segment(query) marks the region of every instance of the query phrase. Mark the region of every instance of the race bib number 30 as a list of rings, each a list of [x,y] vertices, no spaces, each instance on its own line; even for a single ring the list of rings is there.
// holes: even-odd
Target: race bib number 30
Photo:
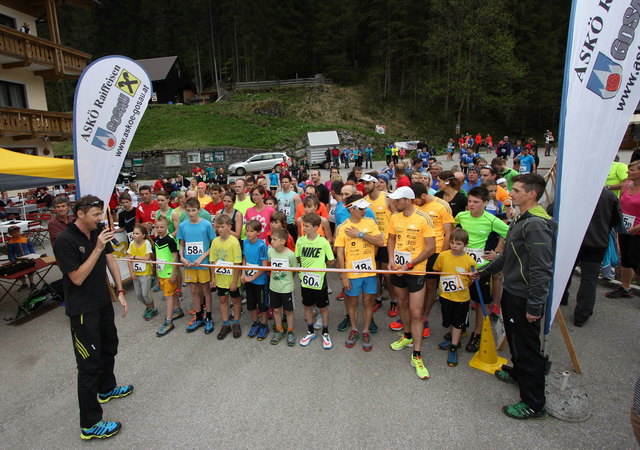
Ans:
[[[322,286],[322,274],[314,272],[312,273],[306,272],[301,274],[301,286],[320,290]]]
[[[409,252],[394,250],[394,263],[395,265],[400,266],[409,263],[411,260],[411,253]]]
[[[204,252],[204,246],[202,241],[199,241],[195,242],[190,242],[185,245],[185,254],[188,256],[198,256],[203,254]]]
[[[464,286],[461,279],[460,275],[452,275],[448,276],[440,276],[440,284],[441,292],[445,293],[449,293],[456,292],[464,290]]]

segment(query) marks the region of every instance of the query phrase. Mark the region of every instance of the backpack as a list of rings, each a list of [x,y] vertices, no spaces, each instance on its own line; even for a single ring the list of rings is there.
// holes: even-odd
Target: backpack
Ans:
[[[0,266],[0,276],[6,276],[14,274],[30,268],[34,267],[36,263],[34,259],[25,259],[19,258],[12,262],[4,265]]]

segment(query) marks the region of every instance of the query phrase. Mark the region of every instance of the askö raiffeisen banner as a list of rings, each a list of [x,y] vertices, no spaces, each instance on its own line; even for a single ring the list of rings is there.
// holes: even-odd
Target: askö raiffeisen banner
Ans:
[[[136,130],[148,105],[152,91],[151,81],[142,67],[131,59],[121,56],[108,56],[95,61],[84,70],[76,88],[73,117],[74,121],[74,132],[73,136],[75,168],[78,195],[95,195],[107,203],[110,197],[119,172]]]
[[[558,160],[558,182],[555,199],[556,205],[555,218],[559,221],[551,313],[547,315],[547,327],[559,307],[562,295],[609,170],[640,97],[640,0],[573,0],[565,70],[564,88],[560,124],[560,144]]]

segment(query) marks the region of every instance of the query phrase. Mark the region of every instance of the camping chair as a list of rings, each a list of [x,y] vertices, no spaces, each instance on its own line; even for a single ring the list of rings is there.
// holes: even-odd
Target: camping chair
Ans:
[[[30,238],[35,248],[36,247],[40,247],[44,248],[44,243],[48,238],[48,229],[42,226],[40,220],[33,220],[28,223],[28,227],[25,235]]]

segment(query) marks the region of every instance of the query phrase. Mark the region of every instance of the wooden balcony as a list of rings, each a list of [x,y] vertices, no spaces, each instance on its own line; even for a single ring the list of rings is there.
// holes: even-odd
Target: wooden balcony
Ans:
[[[3,69],[27,68],[39,76],[56,81],[66,78],[78,78],[90,61],[90,55],[75,49],[54,43],[48,40],[20,32],[9,27],[0,25],[0,63]]]
[[[60,141],[72,138],[73,126],[72,114],[28,109],[4,107],[0,107],[0,136],[5,136],[12,137],[16,140],[29,139],[36,137],[47,137],[53,141]]]

